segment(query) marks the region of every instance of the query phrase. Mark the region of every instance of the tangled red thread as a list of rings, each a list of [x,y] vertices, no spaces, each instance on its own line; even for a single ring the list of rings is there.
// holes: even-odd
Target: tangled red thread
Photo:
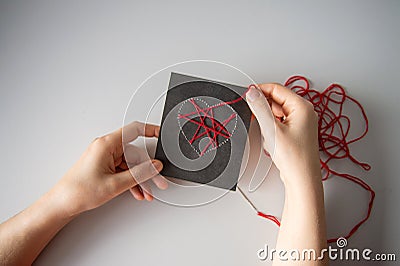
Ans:
[[[368,119],[364,109],[360,103],[351,96],[347,95],[343,87],[338,84],[332,84],[322,92],[311,89],[308,79],[302,76],[293,76],[288,79],[284,85],[312,103],[318,115],[319,148],[325,157],[320,159],[321,168],[324,173],[322,180],[326,180],[331,176],[337,176],[353,182],[369,192],[370,196],[367,213],[347,234],[344,238],[349,238],[358,230],[361,225],[367,221],[371,213],[375,196],[375,193],[369,185],[358,177],[346,173],[342,173],[332,169],[328,163],[336,159],[348,159],[365,170],[370,170],[371,166],[358,160],[351,154],[349,145],[363,138],[368,133]],[[349,135],[351,123],[351,119],[344,113],[344,105],[346,101],[355,104],[361,112],[365,127],[363,132],[357,137],[350,139]],[[271,220],[279,225],[275,216],[258,213],[258,215]],[[328,239],[328,243],[336,242],[338,238]]]

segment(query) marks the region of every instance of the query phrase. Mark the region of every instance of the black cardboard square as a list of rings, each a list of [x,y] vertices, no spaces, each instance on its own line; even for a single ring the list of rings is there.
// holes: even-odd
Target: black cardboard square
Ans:
[[[251,117],[251,111],[242,97],[248,88],[208,80],[175,73],[171,73],[161,124],[160,136],[158,140],[155,157],[163,162],[165,168],[160,172],[163,176],[176,178],[226,189],[235,190],[237,184]],[[206,127],[199,127],[203,122]]]

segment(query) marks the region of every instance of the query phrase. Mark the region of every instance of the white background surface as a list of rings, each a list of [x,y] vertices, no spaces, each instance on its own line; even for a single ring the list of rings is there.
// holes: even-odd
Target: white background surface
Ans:
[[[0,220],[5,220],[26,207],[55,184],[80,155],[92,139],[120,127],[130,96],[144,79],[161,68],[184,60],[207,59],[221,61],[238,67],[258,82],[283,82],[292,74],[300,73],[312,79],[314,86],[321,89],[335,81],[344,85],[349,93],[363,103],[370,120],[370,132],[363,140],[351,147],[358,159],[371,163],[372,170],[366,173],[351,165],[342,165],[342,169],[361,176],[375,189],[377,196],[371,219],[349,241],[350,247],[371,248],[378,252],[399,252],[399,192],[399,94],[398,88],[400,33],[400,5],[398,1],[294,1],[283,3],[268,1],[194,1],[159,1],[0,1],[0,129],[1,167]],[[157,202],[136,202],[126,193],[104,206],[80,216],[59,233],[37,260],[37,265],[107,265],[116,263],[126,265],[267,265],[257,259],[256,252],[266,244],[274,247],[278,230],[271,222],[257,217],[237,193],[231,193],[213,204],[191,209],[173,207]],[[325,183],[329,236],[343,235],[365,214],[368,194],[345,181],[335,178]],[[257,192],[255,199],[262,210],[280,215],[283,201],[283,190],[277,175],[272,175]],[[144,101],[137,109],[149,108]]]

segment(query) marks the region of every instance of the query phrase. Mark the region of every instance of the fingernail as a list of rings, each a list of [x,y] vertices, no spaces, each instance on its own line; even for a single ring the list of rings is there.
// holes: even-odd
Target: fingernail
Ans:
[[[261,95],[258,89],[257,89],[253,87],[247,92],[246,96],[249,101],[252,102],[258,99]]]
[[[158,170],[156,171],[160,171],[163,167],[162,163],[160,162],[162,161],[156,160],[152,160],[152,162],[153,166]]]

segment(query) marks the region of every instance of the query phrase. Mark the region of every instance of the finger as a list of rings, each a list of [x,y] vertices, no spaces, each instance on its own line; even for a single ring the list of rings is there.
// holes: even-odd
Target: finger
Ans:
[[[268,102],[263,93],[259,89],[255,87],[251,87],[246,95],[247,102],[251,110],[255,116],[260,126],[261,132],[264,138],[264,144],[266,149],[271,153],[272,153],[274,147],[275,131],[275,120],[273,116]]]
[[[118,130],[111,134],[114,134],[116,138],[123,138],[123,143],[127,143],[131,142],[140,136],[151,137],[158,137],[159,135],[159,126],[151,124],[146,124],[141,122],[135,121]]]
[[[109,138],[111,141],[109,142],[115,143],[119,142],[123,139],[123,143],[127,143],[131,142],[140,136],[151,137],[158,137],[159,135],[159,126],[151,124],[146,124],[141,122],[135,121],[103,137]]]
[[[267,98],[270,98],[275,102],[282,107],[282,110],[285,116],[287,116],[291,113],[292,113],[295,107],[298,103],[302,101],[302,98],[296,94],[296,93],[285,87],[279,84],[273,83],[269,83],[271,84],[263,84],[259,85],[259,86],[264,94]]]
[[[146,159],[149,160],[150,159],[147,153],[143,148],[140,148],[134,145],[128,144],[126,144],[124,150],[125,160],[129,166],[133,167],[133,166],[138,164],[146,160]]]
[[[144,196],[140,188],[140,185],[137,185],[137,186],[130,188],[130,191],[133,196],[135,199],[140,201],[144,199]]]
[[[128,143],[134,140],[139,136],[152,137],[158,137],[160,128],[158,126],[150,124],[146,124],[139,122],[134,122],[130,124],[113,132],[102,137],[96,138],[90,146],[95,147],[99,150],[98,154],[112,153],[115,162],[122,158],[123,152],[123,143]]]
[[[272,101],[271,104],[271,108],[274,115],[274,116],[279,117],[283,117],[284,115],[284,113],[281,106],[276,103],[277,102]]]
[[[124,170],[128,170],[128,166],[126,162],[124,161],[123,161],[117,166],[121,169]]]
[[[157,175],[161,170],[163,166],[159,160],[149,160],[135,166],[125,171],[119,173],[113,174],[112,178],[113,186],[116,194],[119,194],[126,190],[144,182],[149,179]]]
[[[162,176],[160,175],[156,175],[156,176],[152,178],[153,183],[159,188],[159,189],[164,190],[168,188],[168,183],[166,179]]]
[[[152,201],[153,199],[152,191],[150,187],[150,184],[147,182],[145,182],[141,184],[142,191],[145,199],[148,201]]]

